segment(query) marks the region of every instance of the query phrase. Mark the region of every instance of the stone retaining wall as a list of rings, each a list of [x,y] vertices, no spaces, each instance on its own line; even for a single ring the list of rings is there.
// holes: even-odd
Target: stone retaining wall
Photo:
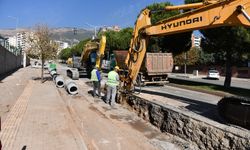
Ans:
[[[208,119],[188,111],[181,110],[175,107],[161,104],[156,102],[152,102],[137,96],[131,95],[133,96],[125,97],[123,98],[122,102],[127,105],[131,108],[138,113],[138,115],[152,124],[158,128],[163,132],[166,132],[180,137],[184,139],[188,140],[197,144],[200,149],[219,149],[223,150],[230,149],[250,149],[250,131],[248,130],[231,127]]]

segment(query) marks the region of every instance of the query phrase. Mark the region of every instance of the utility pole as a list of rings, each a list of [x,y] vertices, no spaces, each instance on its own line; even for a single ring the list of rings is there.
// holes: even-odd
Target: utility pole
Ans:
[[[94,36],[96,39],[97,35],[97,28],[100,27],[98,28],[105,26],[103,25],[96,26],[88,23],[84,23],[87,25],[92,28],[94,28]]]
[[[73,29],[74,35],[78,34],[77,33],[77,28],[75,26]]]

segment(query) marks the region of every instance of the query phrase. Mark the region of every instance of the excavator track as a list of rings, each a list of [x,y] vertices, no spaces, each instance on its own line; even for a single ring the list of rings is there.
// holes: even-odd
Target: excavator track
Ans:
[[[221,99],[218,103],[218,111],[221,116],[228,122],[232,124],[238,125],[247,129],[250,129],[250,98],[231,96],[233,97],[225,97]]]

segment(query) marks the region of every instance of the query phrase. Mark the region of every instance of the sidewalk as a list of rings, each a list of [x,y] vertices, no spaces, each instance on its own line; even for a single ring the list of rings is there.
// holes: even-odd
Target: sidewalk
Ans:
[[[53,82],[49,80],[42,84],[34,78],[39,76],[40,71],[32,68],[23,68],[20,75],[15,73],[11,76],[17,79],[24,78],[27,71],[33,75],[23,87],[20,94],[13,100],[13,106],[7,114],[3,122],[0,136],[3,146],[3,150],[23,150],[27,149],[36,150],[62,150],[67,149],[71,150],[100,149],[104,150],[137,149],[153,150],[154,149],[183,149],[183,147],[195,147],[190,143],[177,137],[163,133],[153,127],[145,121],[141,119],[134,113],[118,105],[113,109],[100,99],[93,98],[88,92],[92,88],[87,85],[88,79],[75,81],[79,87],[79,94],[74,96],[68,95],[64,88],[58,89]],[[15,85],[10,91],[14,92],[20,87]],[[1,84],[6,86],[9,77]],[[58,67],[61,72],[64,72],[63,68]],[[6,94],[2,93],[0,95],[5,96]],[[1,89],[6,87],[0,86]]]
[[[175,77],[190,78],[205,78],[208,76],[203,74],[199,75],[201,74],[196,75],[192,74],[188,73],[190,74],[186,73],[187,74],[183,73],[171,73],[170,72],[169,77]],[[243,81],[250,82],[250,78],[242,78],[232,77],[232,80],[239,80]],[[223,81],[225,78],[224,76],[220,76],[220,77]]]
[[[53,150],[72,149],[78,150],[87,149],[81,137],[77,132],[76,127],[71,123],[72,121],[65,107],[55,86],[52,82],[48,81],[42,84],[38,81],[30,80],[28,84],[25,88],[23,92],[15,104],[12,108],[11,111],[2,125],[2,130],[0,134],[4,150],[19,150],[24,149],[49,150],[49,149]]]

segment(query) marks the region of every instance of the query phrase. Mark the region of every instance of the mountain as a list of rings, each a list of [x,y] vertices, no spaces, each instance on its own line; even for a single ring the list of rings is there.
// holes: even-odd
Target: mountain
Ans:
[[[93,34],[94,36],[94,32],[93,30],[89,30],[78,28],[74,30],[73,28],[54,28],[51,30],[52,36],[52,37],[54,40],[58,40],[71,43],[72,42],[79,41],[83,40],[87,38],[91,38],[92,36]]]
[[[51,34],[52,39],[57,40],[63,41],[64,42],[68,42],[71,46],[71,44],[78,43],[78,42],[87,38],[91,38],[94,34],[94,30],[88,30],[81,28],[73,29],[75,28],[66,27],[62,27],[64,28],[51,28],[50,32]],[[26,32],[35,31],[31,28],[18,28],[17,30],[13,29],[0,29],[0,35],[4,37],[8,37],[16,35],[17,32]]]

